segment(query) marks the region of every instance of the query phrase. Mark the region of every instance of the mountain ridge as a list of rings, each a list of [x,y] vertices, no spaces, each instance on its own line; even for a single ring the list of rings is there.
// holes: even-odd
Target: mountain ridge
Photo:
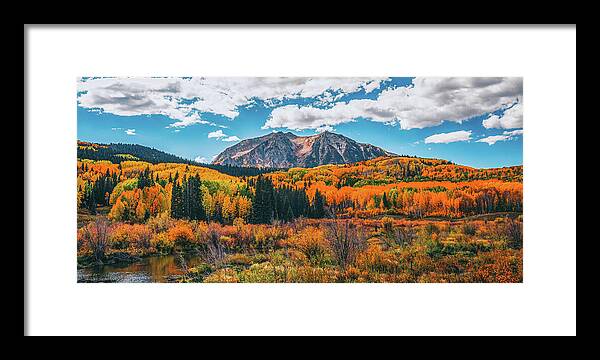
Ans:
[[[213,160],[212,164],[224,165],[280,168],[303,167],[312,167],[329,164],[344,164],[367,160],[382,156],[395,156],[395,154],[373,145],[364,143],[360,143],[343,135],[326,131],[319,134],[308,136],[299,136],[289,132],[275,132],[258,137],[244,140],[224,150]]]

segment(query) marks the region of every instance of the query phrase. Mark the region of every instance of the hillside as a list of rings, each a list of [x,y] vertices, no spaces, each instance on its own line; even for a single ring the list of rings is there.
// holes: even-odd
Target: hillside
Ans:
[[[79,141],[77,143],[77,157],[81,159],[100,160],[107,160],[113,163],[118,163],[129,160],[139,160],[155,164],[158,163],[192,163],[192,161],[152,148],[135,144],[124,144],[120,143],[102,144]]]
[[[116,164],[126,161],[144,161],[152,164],[167,163],[198,165],[207,168],[213,169],[220,172],[234,176],[254,176],[266,172],[277,170],[271,168],[239,167],[228,165],[209,164],[199,163],[152,148],[136,144],[123,144],[119,143],[103,144],[79,141],[77,143],[77,155],[78,159],[101,160],[106,160]]]
[[[351,164],[335,165],[325,165],[310,169],[296,168],[275,172],[268,175],[278,184],[301,185],[308,183],[322,182],[326,185],[340,188],[345,186],[360,187],[367,185],[382,185],[402,182],[449,181],[453,182],[481,180],[496,180],[522,182],[523,172],[523,166],[518,166],[489,169],[478,169],[466,166],[456,165],[446,160],[399,156],[395,157],[381,157]]]

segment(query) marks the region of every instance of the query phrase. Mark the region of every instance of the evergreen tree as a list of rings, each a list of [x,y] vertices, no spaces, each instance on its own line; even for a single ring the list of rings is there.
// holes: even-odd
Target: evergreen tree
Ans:
[[[182,182],[181,188],[182,194],[181,217],[184,218],[190,218],[190,199],[189,188],[187,179],[187,175],[184,175]]]
[[[387,197],[385,191],[383,194],[382,200],[382,204],[385,209],[389,209],[390,208],[390,204]]]
[[[271,181],[261,175],[256,179],[254,200],[252,206],[251,222],[257,224],[264,224],[271,223],[274,214],[273,193],[273,185]]]
[[[140,174],[138,178],[138,188],[142,189],[146,187],[152,186],[154,185],[154,181],[151,173],[149,167],[145,167],[147,168],[141,173]]]
[[[326,213],[326,209],[325,208],[326,202],[324,197],[317,189],[315,193],[315,195],[312,206],[311,207],[311,217],[316,218],[324,218]]]
[[[201,181],[198,174],[188,180],[189,192],[191,198],[190,201],[190,218],[196,220],[206,220],[206,217],[202,203]]]
[[[284,205],[285,213],[283,220],[286,222],[288,222],[294,219],[295,218],[293,210],[291,205],[287,197],[285,197]]]
[[[171,205],[171,217],[178,219],[183,217],[182,204],[183,206],[182,191],[181,186],[176,182],[174,182],[172,190]]]
[[[89,211],[93,214],[97,213],[96,212],[96,203],[94,191],[94,186],[92,185],[88,182],[86,185],[85,194],[86,202],[86,206]]]
[[[171,216],[174,218],[183,218],[195,220],[207,220],[202,201],[201,181],[199,175],[197,175],[188,178],[185,174],[180,185],[177,183],[178,175],[176,173],[172,189],[171,210]]]

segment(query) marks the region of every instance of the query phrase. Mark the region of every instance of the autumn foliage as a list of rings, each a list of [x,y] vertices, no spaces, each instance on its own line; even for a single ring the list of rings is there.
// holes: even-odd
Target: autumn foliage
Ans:
[[[205,167],[182,164],[158,164],[129,160],[114,164],[107,161],[79,160],[77,164],[77,194],[79,222],[77,248],[79,267],[126,259],[131,261],[152,255],[172,255],[182,259],[185,253],[201,258],[201,265],[188,266],[181,259],[182,274],[176,281],[219,282],[523,282],[523,200],[522,167],[479,169],[456,165],[444,160],[406,157],[385,157],[347,165],[327,165],[309,169],[297,168],[265,174],[258,177],[233,177]],[[94,151],[94,144],[81,144]]]

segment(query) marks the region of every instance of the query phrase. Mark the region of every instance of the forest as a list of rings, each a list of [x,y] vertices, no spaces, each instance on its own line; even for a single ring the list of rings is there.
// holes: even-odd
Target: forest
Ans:
[[[148,162],[153,164],[164,163],[198,164],[197,162],[179,157],[156,149],[136,144],[122,144],[120,143],[102,144],[78,141],[77,152],[78,159],[103,160],[107,160],[113,163],[117,164],[123,161],[132,160],[136,160]],[[236,176],[255,176],[264,173],[279,170],[271,168],[239,167],[226,165],[208,164],[202,164],[203,167],[210,168],[229,175]]]
[[[78,142],[77,197],[78,219],[77,242],[78,274],[97,274],[94,269],[130,264],[138,266],[162,259],[171,259],[151,281],[188,282],[522,282],[522,250],[523,170],[521,166],[493,169],[477,169],[453,164],[444,160],[400,156],[379,158],[352,164],[319,166],[315,168],[263,169],[252,174],[232,171],[226,173],[217,168],[145,155],[127,148],[112,147],[108,157],[104,145]],[[106,281],[102,278],[82,277],[77,281]]]

